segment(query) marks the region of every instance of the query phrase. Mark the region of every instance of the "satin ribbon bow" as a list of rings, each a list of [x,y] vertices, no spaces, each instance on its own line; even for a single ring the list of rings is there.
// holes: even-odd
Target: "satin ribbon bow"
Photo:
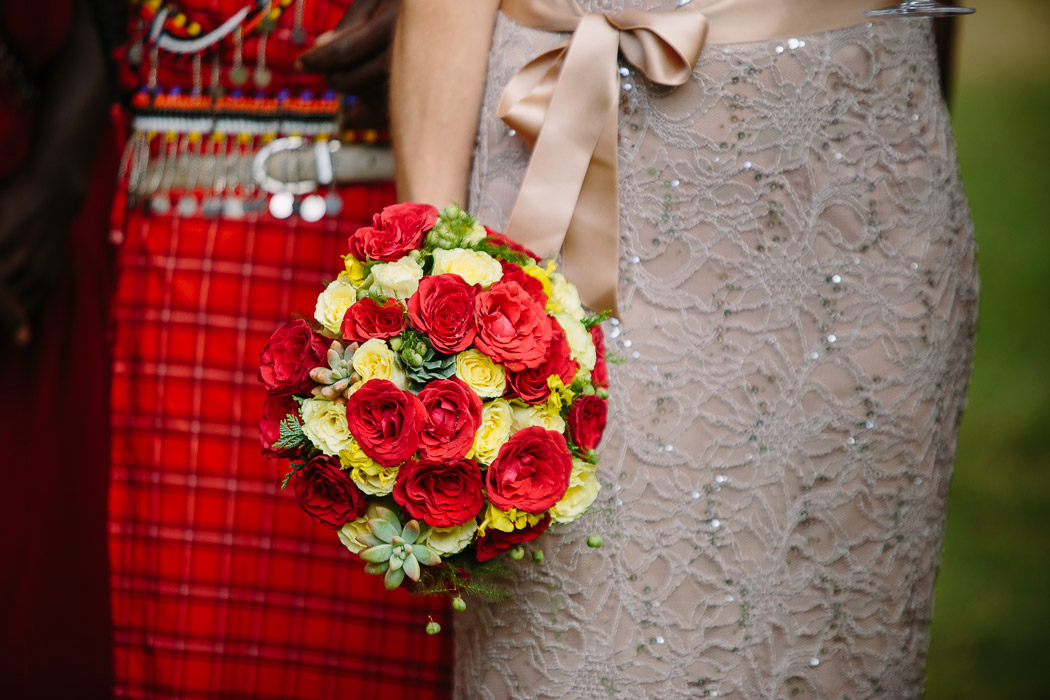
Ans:
[[[501,11],[520,24],[545,31],[573,33],[570,39],[530,61],[508,82],[498,107],[498,116],[534,149],[521,189],[504,233],[541,255],[555,255],[561,250],[564,274],[577,285],[583,303],[593,310],[615,309],[619,259],[617,159],[618,51],[651,81],[668,86],[678,86],[688,81],[708,34],[708,19],[698,10],[684,7],[674,12],[627,10],[609,14],[586,14],[574,0],[503,0]]]

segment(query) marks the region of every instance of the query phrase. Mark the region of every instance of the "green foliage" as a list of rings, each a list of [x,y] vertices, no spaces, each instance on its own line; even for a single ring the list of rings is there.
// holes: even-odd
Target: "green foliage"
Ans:
[[[416,595],[469,596],[474,598],[491,602],[501,602],[507,598],[509,592],[498,582],[510,579],[513,575],[512,570],[504,563],[494,560],[479,563],[472,560],[472,555],[460,554],[446,559],[440,566],[423,569],[419,582],[414,586],[412,593]]]
[[[497,259],[510,263],[521,265],[523,266],[534,262],[533,259],[526,254],[515,250],[506,245],[497,243],[493,238],[487,238],[472,246],[472,249],[485,253]]]
[[[272,449],[279,450],[284,450],[300,448],[309,448],[311,444],[302,429],[302,425],[295,414],[288,414],[281,421],[279,425],[279,438],[272,444]]]
[[[605,310],[598,313],[586,315],[583,320],[583,324],[588,330],[594,326],[603,322],[612,316],[611,310]]]
[[[289,472],[287,472],[282,482],[281,487],[282,491],[285,488],[293,476],[306,465],[303,463],[295,462],[291,462],[290,465],[291,468]]]

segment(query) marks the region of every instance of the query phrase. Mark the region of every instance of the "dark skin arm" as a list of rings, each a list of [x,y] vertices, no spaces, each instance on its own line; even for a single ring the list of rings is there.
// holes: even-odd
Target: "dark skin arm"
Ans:
[[[108,107],[103,49],[91,18],[82,4],[76,4],[69,40],[55,58],[43,87],[34,137],[26,162],[0,186],[0,342],[30,343],[32,323],[56,283],[67,270],[67,262],[63,255],[68,229],[83,201],[100,133],[105,123]]]
[[[348,109],[347,122],[351,127],[385,129],[387,124],[387,96],[389,81],[391,40],[400,4],[400,0],[355,0],[335,29],[320,36],[314,46],[299,57],[297,64],[302,70],[323,75],[334,89],[359,98],[358,102]]]

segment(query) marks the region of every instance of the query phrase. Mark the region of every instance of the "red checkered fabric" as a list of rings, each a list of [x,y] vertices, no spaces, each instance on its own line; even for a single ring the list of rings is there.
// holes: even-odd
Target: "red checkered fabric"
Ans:
[[[110,528],[118,696],[200,698],[440,698],[449,695],[451,648],[447,604],[384,591],[380,578],[368,576],[331,531],[320,526],[298,508],[291,492],[279,490],[283,464],[261,457],[257,426],[265,393],[257,381],[258,355],[272,331],[298,311],[311,317],[317,295],[340,268],[347,234],[392,200],[392,188],[385,186],[345,188],[343,217],[310,224],[293,217],[281,222],[263,213],[253,221],[130,215],[119,255],[119,284],[114,313],[116,338],[113,395],[113,452]],[[429,636],[423,631],[429,615],[445,627],[442,635]]]

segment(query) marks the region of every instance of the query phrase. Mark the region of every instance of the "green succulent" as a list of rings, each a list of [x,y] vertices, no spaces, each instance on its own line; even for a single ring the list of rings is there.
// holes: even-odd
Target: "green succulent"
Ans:
[[[368,547],[360,552],[360,557],[366,562],[365,571],[373,575],[383,575],[385,587],[390,590],[399,587],[407,575],[412,581],[418,581],[420,576],[420,565],[435,566],[442,564],[440,556],[427,546],[417,543],[421,530],[419,522],[413,519],[402,525],[396,514],[392,511],[381,506],[376,508],[377,517],[368,521],[371,532],[359,536],[357,541]]]
[[[353,383],[359,380],[359,376],[353,370],[352,359],[357,347],[357,343],[352,343],[344,347],[340,341],[334,339],[327,353],[328,367],[315,367],[309,374],[311,379],[320,385],[311,390],[313,395],[332,400],[344,394]]]
[[[406,329],[399,338],[393,339],[399,342],[395,349],[399,354],[400,363],[405,370],[406,374],[415,387],[421,387],[436,379],[446,379],[454,374],[456,365],[455,355],[446,355],[438,352],[430,345],[425,336],[411,329]],[[390,347],[395,347],[393,341]]]

